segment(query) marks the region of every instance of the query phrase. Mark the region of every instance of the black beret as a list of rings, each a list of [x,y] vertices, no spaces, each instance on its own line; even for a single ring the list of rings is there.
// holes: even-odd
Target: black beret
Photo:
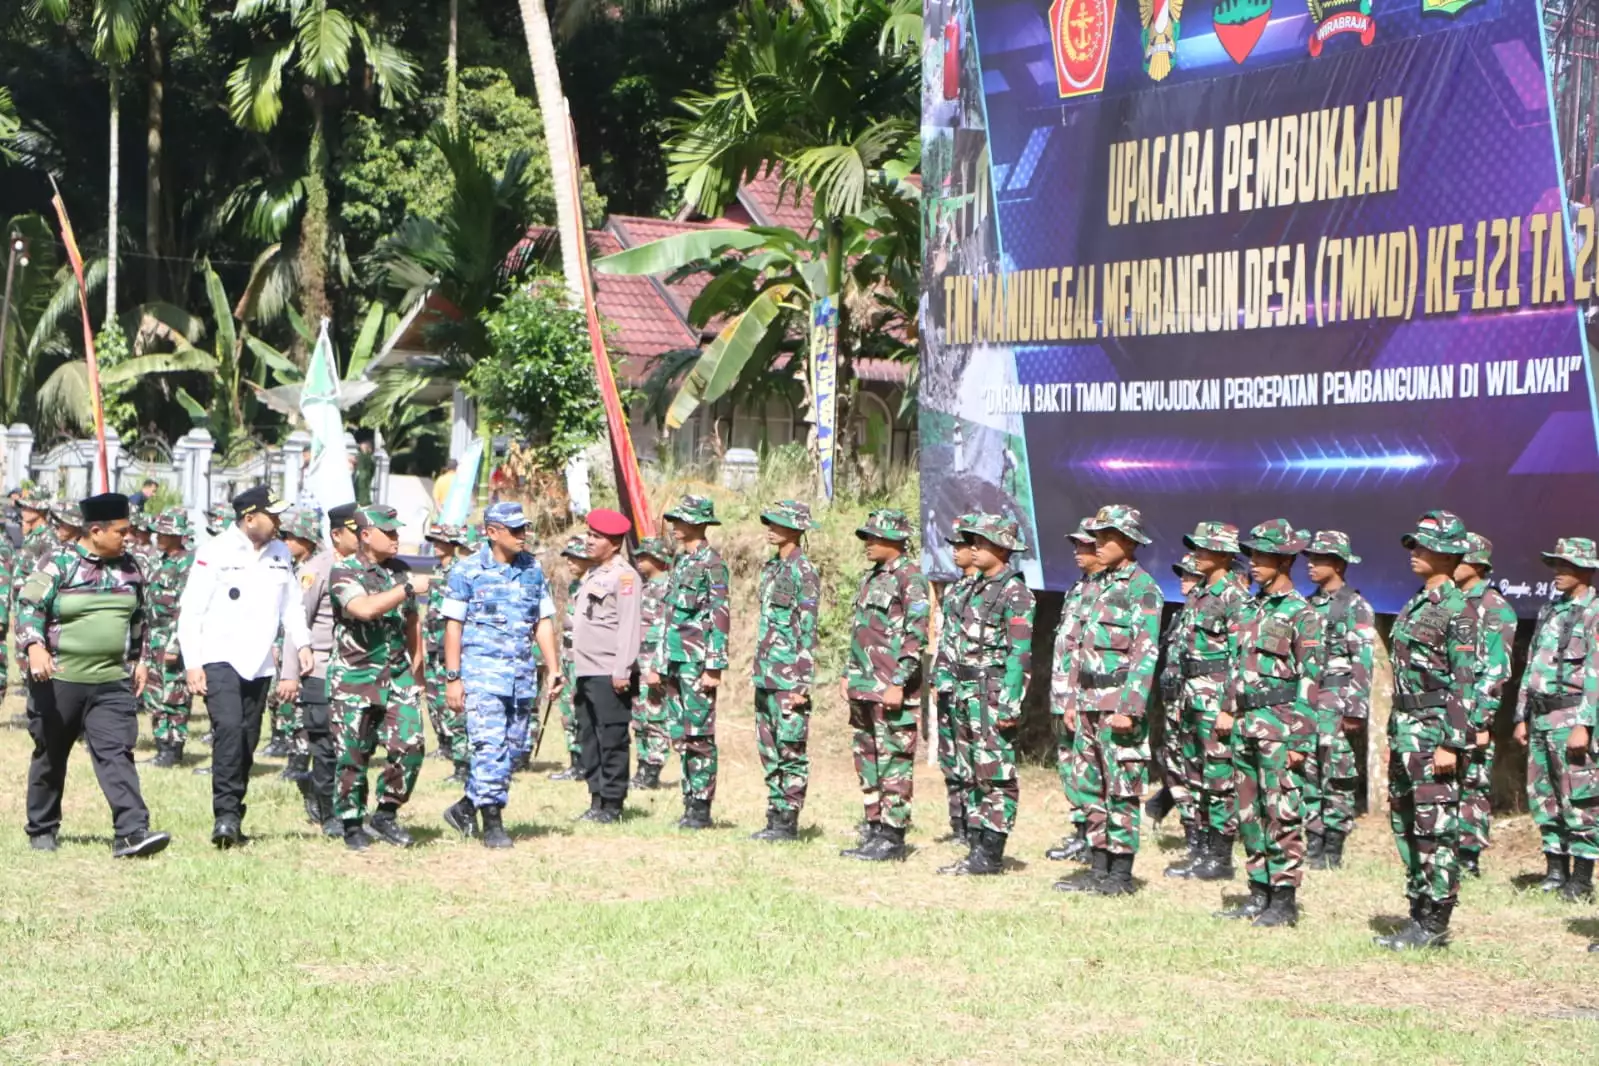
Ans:
[[[116,493],[105,493],[86,498],[80,501],[79,505],[84,524],[110,522],[130,518],[130,502],[127,496]]]

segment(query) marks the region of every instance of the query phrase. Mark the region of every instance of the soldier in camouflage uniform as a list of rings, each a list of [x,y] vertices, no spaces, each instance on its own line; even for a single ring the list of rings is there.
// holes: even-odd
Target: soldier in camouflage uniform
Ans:
[[[1395,692],[1388,729],[1390,818],[1397,846],[1407,874],[1407,895],[1411,901],[1410,921],[1395,934],[1374,939],[1378,945],[1393,950],[1445,947],[1448,943],[1450,918],[1457,898],[1460,782],[1461,764],[1470,746],[1470,727],[1475,718],[1475,667],[1477,636],[1472,611],[1451,577],[1472,545],[1463,522],[1454,513],[1437,509],[1422,516],[1415,531],[1401,541],[1411,553],[1411,570],[1423,579],[1424,587],[1399,611],[1390,634]]]
[[[152,580],[160,562],[160,553],[153,540],[153,518],[140,511],[135,511],[131,513],[130,524],[131,534],[127,551],[144,570],[148,580]]]
[[[715,796],[718,760],[715,730],[716,699],[723,669],[727,666],[729,621],[728,570],[719,553],[705,540],[707,526],[718,524],[711,499],[687,494],[666,515],[679,548],[665,597],[667,614],[659,647],[645,680],[649,684],[665,684],[665,705],[682,756],[685,812],[678,826],[697,830],[711,827],[711,805]]]
[[[905,833],[910,823],[921,681],[921,656],[927,641],[930,618],[929,588],[925,577],[906,553],[910,544],[911,522],[901,510],[881,509],[871,512],[856,532],[871,565],[863,576],[854,605],[849,658],[841,687],[850,709],[855,768],[865,800],[865,828],[857,847],[841,853],[846,857],[876,862],[902,859],[905,854]]]
[[[148,678],[142,701],[151,715],[156,752],[152,765],[161,769],[180,766],[187,735],[191,699],[177,637],[178,604],[194,556],[186,546],[190,526],[183,509],[175,507],[159,514],[153,525],[159,554],[148,596],[149,656],[147,660]]]
[[[656,537],[642,540],[633,555],[634,564],[644,582],[641,604],[641,623],[643,635],[639,656],[642,671],[647,673],[648,665],[658,654],[663,637],[666,612],[665,600],[674,554],[670,543],[666,538]],[[633,706],[634,745],[638,768],[629,788],[652,790],[660,788],[660,776],[672,749],[672,736],[665,706],[663,686],[642,684]]]
[[[808,737],[812,707],[811,691],[815,670],[814,657],[821,585],[817,571],[804,552],[803,534],[815,527],[808,504],[784,499],[764,509],[761,514],[767,541],[776,551],[763,567],[758,582],[759,611],[753,677],[757,750],[764,770],[768,796],[767,825],[751,838],[779,843],[796,840],[809,777]]]
[[[1511,672],[1517,617],[1501,593],[1486,579],[1491,570],[1492,543],[1476,533],[1468,534],[1470,549],[1452,577],[1466,597],[1479,635],[1475,667],[1476,685],[1472,742],[1461,777],[1459,865],[1463,874],[1480,877],[1480,854],[1490,844],[1492,773],[1495,751],[1495,722]]]
[[[563,683],[555,698],[561,720],[569,758],[569,768],[551,774],[549,779],[557,781],[581,781],[586,779],[580,764],[581,748],[573,699],[576,686],[573,652],[573,633],[578,589],[589,566],[586,537],[575,534],[566,541],[561,554],[568,578],[566,605],[563,615],[560,643]],[[512,767],[516,770],[526,769],[534,745],[530,745],[525,752],[520,752]],[[537,735],[530,737],[536,746]]]
[[[946,787],[951,833],[947,840],[968,845],[966,805],[971,784],[971,766],[964,760],[970,749],[970,737],[960,736],[954,708],[955,674],[960,634],[960,621],[966,598],[977,578],[970,535],[963,530],[981,517],[976,514],[962,514],[952,522],[952,534],[944,539],[951,547],[954,564],[963,574],[946,591],[940,603],[940,623],[933,672],[936,706],[937,757]]]
[[[1543,552],[1544,561],[1553,568],[1557,597],[1540,609],[1516,705],[1514,740],[1528,748],[1527,798],[1547,862],[1547,875],[1539,887],[1545,891],[1559,891],[1567,901],[1591,900],[1594,859],[1599,857],[1599,766],[1595,757],[1596,703],[1584,697],[1585,671],[1599,643],[1599,598],[1592,585],[1599,554],[1592,539],[1560,537],[1553,552]]]
[[[1012,554],[1027,550],[1016,520],[997,515],[971,515],[959,530],[970,538],[977,575],[962,604],[955,647],[953,710],[958,722],[957,734],[967,745],[959,760],[971,768],[971,785],[966,804],[969,855],[939,872],[957,875],[996,875],[1002,872],[1005,844],[1014,826],[1019,795],[1016,755],[1017,733],[1030,672],[1034,597],[1021,573],[1010,564]]]
[[[79,542],[84,535],[84,521],[79,505],[74,502],[61,502],[51,505],[50,520],[54,528],[57,541],[63,546],[70,546]]]
[[[422,694],[414,673],[422,660],[417,621],[417,593],[426,593],[428,582],[396,560],[400,520],[392,507],[374,505],[359,509],[356,516],[361,547],[357,555],[340,560],[333,569],[328,590],[334,611],[334,644],[327,672],[337,764],[333,814],[344,822],[346,847],[359,852],[370,844],[363,826],[367,811],[367,768],[378,743],[386,749],[387,761],[380,776],[377,809],[370,822],[371,835],[402,848],[413,843],[409,834],[397,821],[397,811],[409,799],[423,761]]]
[[[1078,726],[1076,707],[1078,693],[1067,685],[1088,619],[1088,612],[1099,589],[1094,577],[1102,570],[1094,534],[1087,529],[1092,517],[1081,519],[1076,530],[1068,534],[1081,575],[1065,595],[1053,650],[1050,701],[1054,735],[1056,740],[1056,766],[1065,796],[1071,808],[1069,819],[1073,831],[1059,846],[1046,850],[1048,860],[1087,862],[1090,851],[1087,840],[1087,812],[1093,797],[1083,790],[1082,783],[1088,776],[1084,766],[1085,738]]]
[[[1197,591],[1203,590],[1203,573],[1198,570],[1193,552],[1188,552],[1170,568],[1178,579],[1184,603],[1167,620],[1161,635],[1161,663],[1157,680],[1163,712],[1162,746],[1159,761],[1162,772],[1162,788],[1145,802],[1145,815],[1158,823],[1174,808],[1179,809],[1189,860],[1195,855],[1197,829],[1194,816],[1198,792],[1191,784],[1184,770],[1182,711],[1182,649],[1189,641],[1192,602]]]
[[[429,588],[422,620],[422,637],[425,649],[424,670],[424,689],[429,718],[435,732],[441,756],[452,763],[453,773],[447,781],[463,785],[467,783],[470,755],[464,712],[453,711],[447,704],[444,659],[445,618],[443,612],[448,576],[458,551],[465,548],[465,531],[457,526],[435,523],[428,527],[426,538],[434,549],[438,563]]]
[[[23,541],[16,553],[9,571],[11,576],[9,601],[15,600],[28,576],[37,571],[62,547],[49,520],[50,500],[31,489],[20,497],[17,504],[23,533]],[[13,728],[28,729],[28,715],[13,716],[10,723]],[[27,672],[26,663],[19,648],[16,654],[25,680]],[[32,694],[28,689],[28,701],[31,708]],[[8,608],[14,606],[8,601]]]
[[[1304,814],[1307,864],[1316,869],[1335,869],[1341,867],[1344,844],[1354,825],[1358,771],[1354,744],[1369,717],[1374,650],[1377,638],[1374,612],[1363,596],[1345,582],[1346,566],[1361,562],[1352,552],[1348,535],[1335,529],[1316,532],[1306,553],[1309,576],[1319,588],[1308,600],[1323,620],[1325,653],[1316,712],[1318,743],[1304,769]]]
[[[1307,531],[1296,530],[1285,518],[1258,524],[1240,544],[1251,556],[1251,575],[1259,590],[1236,633],[1237,652],[1228,681],[1228,695],[1214,725],[1216,735],[1228,737],[1236,770],[1237,819],[1247,861],[1249,893],[1245,902],[1217,913],[1219,918],[1250,919],[1259,927],[1293,926],[1298,920],[1297,891],[1302,879],[1305,844],[1302,801],[1304,767],[1317,744],[1318,685],[1323,665],[1323,625],[1321,617],[1294,587],[1291,570],[1294,558],[1311,542]]]
[[[1135,561],[1137,548],[1150,542],[1137,509],[1122,505],[1103,506],[1087,526],[1096,536],[1097,553],[1104,568],[1098,578],[1078,652],[1074,657],[1068,686],[1077,692],[1077,714],[1082,746],[1082,788],[1091,796],[1087,834],[1092,853],[1090,870],[1055,884],[1057,890],[1119,896],[1137,891],[1132,873],[1139,842],[1140,802],[1146,784],[1150,757],[1147,711],[1158,660],[1162,595],[1153,578]]]
[[[220,536],[226,529],[232,517],[227,507],[221,503],[208,508],[204,513],[206,534],[211,537]]]
[[[1183,539],[1203,577],[1189,608],[1184,645],[1178,650],[1176,671],[1181,675],[1180,755],[1183,779],[1195,796],[1193,829],[1189,859],[1166,868],[1165,875],[1202,880],[1230,880],[1234,874],[1232,862],[1233,843],[1239,831],[1234,753],[1224,733],[1218,733],[1216,725],[1222,713],[1234,713],[1234,692],[1230,680],[1239,662],[1238,631],[1248,613],[1247,596],[1233,579],[1232,565],[1240,550],[1238,527],[1221,521],[1204,521]]]

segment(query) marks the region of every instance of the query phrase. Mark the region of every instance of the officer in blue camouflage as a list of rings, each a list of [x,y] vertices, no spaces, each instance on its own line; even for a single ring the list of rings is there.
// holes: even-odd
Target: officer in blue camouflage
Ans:
[[[466,837],[481,832],[485,847],[510,848],[513,842],[503,827],[502,812],[508,800],[512,754],[528,734],[539,684],[533,646],[537,645],[547,684],[557,692],[563,684],[555,648],[554,607],[540,563],[526,550],[527,520],[519,503],[501,502],[490,505],[484,516],[485,545],[454,563],[449,571],[443,614],[446,620],[444,658],[447,706],[454,712],[464,713],[471,758],[465,796],[444,812],[444,821]]]

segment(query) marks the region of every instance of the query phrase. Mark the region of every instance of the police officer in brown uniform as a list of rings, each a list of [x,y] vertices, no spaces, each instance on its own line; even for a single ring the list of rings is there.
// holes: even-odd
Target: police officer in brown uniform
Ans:
[[[632,523],[620,512],[599,508],[586,515],[588,567],[578,587],[573,615],[573,672],[577,680],[573,696],[581,750],[579,762],[591,796],[591,807],[578,819],[606,823],[619,821],[628,786],[629,733],[637,663],[642,638],[641,615],[643,582],[621,550]]]

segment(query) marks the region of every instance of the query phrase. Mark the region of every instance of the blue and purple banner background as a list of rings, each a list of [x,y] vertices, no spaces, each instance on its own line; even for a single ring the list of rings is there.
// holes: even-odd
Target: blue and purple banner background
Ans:
[[[923,127],[927,249],[923,301],[922,442],[923,530],[931,573],[953,576],[940,531],[953,515],[972,508],[1012,512],[1031,530],[1026,570],[1034,587],[1066,588],[1077,575],[1066,533],[1103,503],[1139,507],[1155,542],[1140,555],[1171,599],[1180,595],[1170,566],[1182,553],[1181,537],[1199,520],[1224,519],[1244,528],[1279,515],[1306,529],[1343,528],[1364,560],[1348,576],[1383,611],[1395,611],[1416,588],[1400,538],[1425,509],[1448,507],[1495,544],[1495,578],[1524,615],[1537,611],[1550,576],[1539,555],[1559,536],[1599,536],[1599,469],[1590,363],[1568,268],[1566,300],[1530,308],[1526,292],[1535,266],[1527,219],[1536,212],[1570,219],[1551,121],[1551,84],[1535,0],[1476,0],[1451,13],[1423,12],[1423,0],[1370,0],[1371,44],[1354,32],[1330,36],[1315,57],[1308,44],[1318,22],[1303,0],[1277,0],[1251,53],[1236,63],[1216,37],[1211,0],[1182,8],[1173,69],[1159,82],[1146,73],[1141,6],[1128,0],[1098,5],[1112,19],[1102,91],[1062,97],[1049,6],[1039,0],[927,0]],[[1300,243],[1416,228],[1425,249],[1427,227],[1520,216],[1521,307],[1383,319],[1169,336],[1098,337],[1078,342],[976,343],[948,331],[946,278]],[[1356,197],[1115,227],[1107,223],[1108,156],[1111,143],[1215,129],[1218,175],[1224,126],[1280,116],[1396,98],[1404,100],[1398,189]],[[994,407],[992,387],[1210,378],[1541,359],[1579,367],[1557,391],[1416,401],[1237,410],[1081,413]]]

